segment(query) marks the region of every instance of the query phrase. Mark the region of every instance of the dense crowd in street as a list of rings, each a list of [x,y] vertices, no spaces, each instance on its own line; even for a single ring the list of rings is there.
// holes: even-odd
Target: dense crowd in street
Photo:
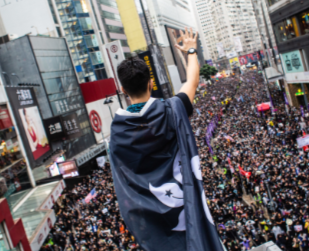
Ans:
[[[195,134],[200,157],[206,196],[221,239],[228,251],[249,250],[268,241],[273,241],[283,250],[309,250],[309,214],[307,193],[309,165],[309,154],[302,149],[298,149],[296,139],[306,133],[308,123],[307,114],[302,115],[299,109],[285,105],[283,91],[273,86],[270,90],[275,110],[273,114],[269,111],[258,113],[255,105],[269,101],[262,75],[250,70],[240,78],[232,77],[219,80],[201,89],[195,99],[194,114],[190,117],[192,128]],[[41,249],[58,251],[69,250],[75,251],[84,250],[104,251],[109,250],[141,250],[121,218],[108,162],[104,168],[93,172],[91,176],[87,177],[71,191],[66,193],[57,214],[57,221],[47,241],[47,245]],[[211,146],[207,145],[205,139],[207,127],[216,115],[218,119],[217,127],[211,141]],[[84,199],[94,187],[98,196],[87,204]]]

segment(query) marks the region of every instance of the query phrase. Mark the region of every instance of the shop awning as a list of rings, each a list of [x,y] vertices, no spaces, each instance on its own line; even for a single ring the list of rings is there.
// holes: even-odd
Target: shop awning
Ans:
[[[284,79],[284,74],[278,71],[275,68],[271,67],[267,67],[269,68],[265,68],[266,78],[267,78],[269,82],[273,82],[281,79]]]

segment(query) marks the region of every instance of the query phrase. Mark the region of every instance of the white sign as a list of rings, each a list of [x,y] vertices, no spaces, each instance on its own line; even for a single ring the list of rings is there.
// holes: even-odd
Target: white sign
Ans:
[[[121,43],[120,44],[120,40],[117,40],[110,43],[105,44],[105,47],[112,67],[113,73],[115,77],[115,80],[118,91],[119,90],[120,84],[117,73],[117,68],[120,63],[125,59]]]
[[[305,146],[308,146],[309,144],[309,135],[308,135],[304,137],[297,138],[298,147],[301,148]]]
[[[243,50],[243,49],[240,37],[234,37],[234,44],[235,48],[234,46],[236,52],[242,52]]]
[[[14,146],[12,140],[10,139],[6,141],[6,146],[7,150],[11,150]]]
[[[226,56],[228,59],[237,57],[238,56],[236,52],[235,51],[231,51],[233,52],[226,53]]]
[[[49,233],[56,221],[56,218],[54,210],[49,210],[44,218],[43,223],[41,222],[39,230],[37,231],[35,235],[32,239],[30,246],[32,251],[39,251],[41,247]]]
[[[47,198],[45,200],[40,207],[41,210],[44,210],[51,209],[66,186],[64,180],[61,180],[54,188]]]
[[[76,160],[77,166],[80,166],[88,161],[97,155],[101,153],[105,150],[105,148],[104,144],[99,144],[101,145],[97,145],[86,152],[81,154]]]
[[[218,53],[219,58],[221,58],[225,56],[225,52],[224,48],[223,43],[217,43],[217,47]]]

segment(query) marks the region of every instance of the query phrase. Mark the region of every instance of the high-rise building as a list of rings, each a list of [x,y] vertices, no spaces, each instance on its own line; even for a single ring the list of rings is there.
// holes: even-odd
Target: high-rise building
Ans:
[[[309,99],[309,38],[308,40],[309,32],[309,1],[295,0],[268,0],[267,2],[269,6],[269,14],[275,36],[278,51],[284,73],[284,78],[281,82],[282,86],[285,87],[285,91],[291,105],[298,106],[302,106],[308,109]]]
[[[114,40],[120,40],[125,54],[130,52],[117,7],[116,1],[110,0],[45,0],[21,1],[14,1],[10,4],[2,0],[2,7],[0,2],[0,36],[7,35],[6,40],[19,37],[27,34],[48,36],[55,37],[66,37],[67,42],[79,81],[81,83],[103,79],[115,76],[110,69],[110,65],[109,60],[103,45]]]
[[[235,55],[242,56],[262,50],[261,41],[253,7],[251,0],[228,0],[224,1],[210,0],[192,0],[193,5],[198,14],[197,17],[198,21],[201,25],[203,37],[206,41],[210,59],[217,61],[224,55],[228,57],[229,53],[233,58]],[[235,44],[235,39],[241,42],[242,50],[240,51]],[[223,51],[220,54],[220,56],[217,48],[219,43]]]

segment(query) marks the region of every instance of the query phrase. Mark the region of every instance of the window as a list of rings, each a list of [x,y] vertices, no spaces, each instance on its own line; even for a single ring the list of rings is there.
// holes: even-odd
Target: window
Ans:
[[[105,26],[107,27],[107,29],[109,32],[120,33],[124,34],[124,28],[122,27],[115,26],[109,25]]]
[[[299,36],[299,34],[295,18],[289,18],[285,20],[274,25],[274,30],[276,38],[279,43],[292,39]]]
[[[98,0],[98,2],[104,5],[106,5],[112,7],[117,8],[117,3],[113,0]]]
[[[102,11],[102,16],[105,18],[112,19],[117,21],[121,21],[120,15],[112,13],[106,11]]]
[[[300,30],[301,35],[304,35],[309,34],[309,9],[307,10],[306,11],[299,14],[298,14],[297,18]]]

